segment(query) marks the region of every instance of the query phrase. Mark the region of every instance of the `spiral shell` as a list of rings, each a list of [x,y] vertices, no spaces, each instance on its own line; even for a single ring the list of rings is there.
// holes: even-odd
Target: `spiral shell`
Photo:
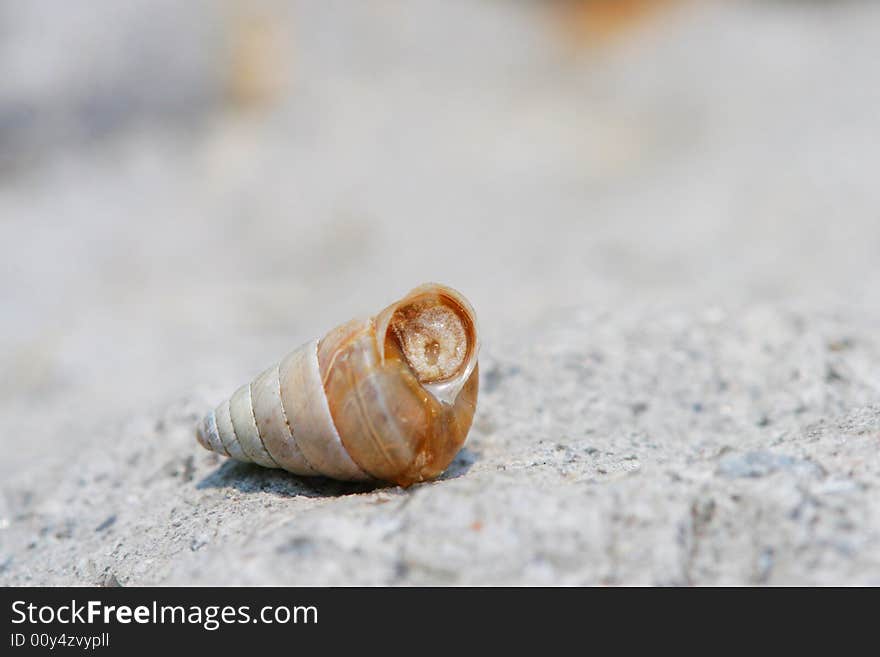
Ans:
[[[206,416],[196,432],[199,443],[206,449],[243,461],[307,476],[318,475],[353,481],[382,480],[405,486],[436,477],[443,472],[464,443],[475,412],[477,396],[479,339],[475,313],[465,298],[455,290],[435,283],[418,287],[371,318],[348,322],[328,332],[323,338],[306,343],[242,387]]]

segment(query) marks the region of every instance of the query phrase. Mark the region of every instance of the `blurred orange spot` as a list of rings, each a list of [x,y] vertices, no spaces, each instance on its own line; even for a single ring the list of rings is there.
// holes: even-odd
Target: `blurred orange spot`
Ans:
[[[483,527],[483,522],[478,520],[471,523],[470,528],[475,531],[481,531]]]
[[[590,45],[601,44],[606,42],[658,15],[660,11],[678,4],[678,0],[554,0],[555,5],[564,29],[576,41]]]

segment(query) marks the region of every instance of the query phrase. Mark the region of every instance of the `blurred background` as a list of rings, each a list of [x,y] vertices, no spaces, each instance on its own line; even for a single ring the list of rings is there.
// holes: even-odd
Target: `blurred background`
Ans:
[[[437,280],[460,288],[478,308],[488,350],[495,341],[528,339],[529,327],[574,307],[802,305],[875,313],[880,272],[880,3],[866,1],[748,0],[376,0],[357,2],[110,0],[0,0],[0,266],[0,478],[50,454],[61,458],[91,441],[96,428],[208,385],[224,394],[303,341],[352,316],[371,313],[420,282]]]

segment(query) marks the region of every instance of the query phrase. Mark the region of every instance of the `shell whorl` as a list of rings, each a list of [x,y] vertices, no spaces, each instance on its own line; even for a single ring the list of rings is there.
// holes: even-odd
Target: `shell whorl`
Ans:
[[[477,362],[479,342],[475,313],[466,300],[453,289],[429,283],[414,290],[370,319],[348,322],[297,349],[244,386],[208,414],[198,428],[197,439],[204,448],[241,461],[287,470],[299,475],[320,475],[343,480],[361,481],[377,479],[405,485],[435,477],[446,468],[465,441],[475,409],[478,384]]]

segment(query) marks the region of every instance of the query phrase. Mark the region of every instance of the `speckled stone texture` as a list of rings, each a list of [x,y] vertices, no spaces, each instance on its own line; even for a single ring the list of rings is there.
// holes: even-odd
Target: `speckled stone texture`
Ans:
[[[561,2],[239,2],[245,20],[218,14],[217,3],[132,0],[106,0],[107,11],[85,10],[94,3],[33,1],[0,7],[0,158],[0,584],[401,584],[880,584],[880,160],[877,61],[880,8],[876,2],[682,2],[596,43],[584,43]],[[402,490],[315,480],[230,462],[197,446],[193,426],[205,412],[287,352],[345,320],[374,312],[418,284],[432,279],[460,289],[476,307],[482,328],[481,395],[470,441],[441,480]],[[278,87],[246,91],[265,75]]]
[[[43,472],[52,489],[39,489],[21,477],[7,489],[7,502],[17,510],[4,532],[7,555],[2,574],[4,583],[277,584],[880,584],[880,404],[876,404],[880,353],[876,330],[856,331],[843,319],[767,308],[743,312],[593,314],[580,310],[509,345],[486,346],[481,406],[471,440],[442,480],[402,490],[306,479],[224,460],[195,446],[191,427],[205,404],[196,396],[107,431],[107,445]]]

